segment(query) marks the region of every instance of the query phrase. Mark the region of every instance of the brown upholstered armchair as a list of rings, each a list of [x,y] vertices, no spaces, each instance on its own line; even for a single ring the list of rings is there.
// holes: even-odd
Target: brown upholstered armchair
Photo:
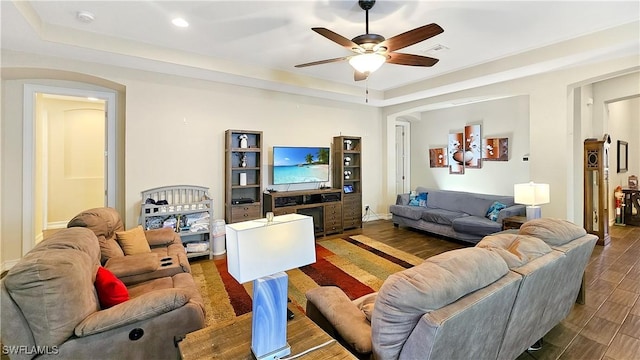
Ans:
[[[100,264],[100,248],[95,233],[85,228],[76,227],[61,230],[37,245],[14,266],[0,282],[1,339],[12,359],[177,359],[179,355],[175,342],[188,333],[204,327],[205,316],[202,298],[190,273],[181,273],[126,286],[129,299],[109,307],[101,305],[101,294],[109,296],[111,288],[106,286],[100,290],[95,285]]]
[[[131,284],[191,271],[184,247],[178,234],[169,228],[142,231],[150,249],[146,252],[127,255],[117,235],[126,233],[120,216],[115,209],[106,207],[85,210],[69,221],[67,228],[84,227],[93,231],[99,240],[102,264],[126,284]]]

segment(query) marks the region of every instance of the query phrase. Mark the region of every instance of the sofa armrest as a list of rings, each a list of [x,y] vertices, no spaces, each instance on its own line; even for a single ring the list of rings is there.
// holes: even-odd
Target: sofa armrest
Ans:
[[[526,209],[524,205],[518,204],[516,204],[501,210],[499,212],[497,221],[502,224],[503,219],[513,216],[524,216],[526,213]]]
[[[308,291],[305,295],[309,304],[310,302],[332,326],[344,341],[350,346],[358,352],[363,354],[370,353],[372,349],[371,338],[371,326],[365,315],[347,296],[340,288],[333,286],[323,286]]]
[[[408,193],[404,194],[398,194],[396,200],[396,205],[408,205],[410,200],[410,194]]]
[[[142,254],[137,254],[111,258],[104,264],[105,268],[112,272],[118,278],[143,274],[155,271],[158,269],[160,262],[157,254],[153,253],[144,253]]]
[[[145,230],[145,236],[148,242],[151,247],[158,246],[166,246],[175,243],[180,244],[181,242],[180,235],[171,228],[162,228],[158,229]]]
[[[162,289],[149,292],[109,308],[91,314],[76,326],[74,332],[76,336],[81,337],[87,336],[148,319],[184,306],[189,300],[189,295],[184,291],[177,289]]]

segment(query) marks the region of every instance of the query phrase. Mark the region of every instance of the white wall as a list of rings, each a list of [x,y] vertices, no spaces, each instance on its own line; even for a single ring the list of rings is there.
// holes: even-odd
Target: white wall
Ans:
[[[450,190],[471,191],[490,194],[513,195],[513,184],[537,180],[529,178],[529,164],[522,161],[523,156],[529,152],[529,100],[527,96],[513,97],[423,112],[421,120],[412,122],[411,127],[411,185],[413,190],[416,186],[424,186]],[[466,169],[464,174],[449,174],[449,168],[429,168],[429,148],[446,147],[448,134],[463,131],[465,125],[481,123],[481,137],[509,138],[509,161],[483,161],[481,169]]]
[[[543,215],[550,217],[564,218],[582,225],[582,209],[575,209],[575,202],[582,198],[582,174],[574,164],[582,162],[582,151],[575,145],[574,132],[582,133],[582,124],[575,124],[573,117],[573,88],[632,73],[625,82],[624,91],[627,95],[640,94],[640,77],[638,59],[634,56],[599,63],[563,69],[557,71],[489,85],[384,108],[382,116],[388,124],[403,115],[418,112],[422,112],[435,105],[451,103],[458,99],[469,99],[481,97],[498,97],[508,95],[527,95],[529,99],[529,177],[537,182],[550,184],[551,203],[543,206]],[[601,93],[603,98],[611,99],[611,92],[620,93],[620,88],[610,91],[604,88],[596,89],[594,85],[594,94]],[[476,184],[471,179],[461,175],[462,179],[456,186],[473,188]],[[391,202],[395,197],[386,181],[387,202]],[[387,156],[388,167],[392,169],[395,165],[392,157]],[[387,149],[392,141],[387,137],[385,140]],[[595,101],[604,101],[594,95]],[[584,136],[595,136],[588,133]]]
[[[624,58],[476,88],[382,109],[308,97],[222,84],[207,81],[101,65],[7,52],[2,52],[2,68],[39,68],[63,70],[104,79],[126,88],[126,124],[121,132],[125,138],[124,217],[128,229],[137,223],[141,191],[161,185],[192,184],[210,187],[215,205],[215,216],[222,218],[224,185],[223,172],[224,147],[223,134],[225,129],[263,130],[267,152],[274,145],[328,145],[334,135],[363,136],[363,205],[368,203],[377,214],[384,214],[395,199],[394,162],[395,117],[422,112],[421,107],[462,98],[482,96],[508,96],[523,95],[528,98],[529,140],[529,173],[526,177],[520,173],[512,174],[511,183],[527,178],[550,184],[552,201],[542,209],[545,216],[567,218],[581,224],[581,210],[572,216],[574,197],[582,197],[581,178],[571,176],[576,161],[581,161],[582,155],[575,153],[571,112],[573,102],[568,88],[592,79],[638,67],[637,57]],[[22,194],[22,85],[25,81],[2,79],[1,195],[2,201],[1,238],[3,263],[21,257]],[[491,119],[505,119],[492,104],[477,104],[472,113],[460,113],[460,122],[487,120],[484,134],[499,134]],[[474,176],[461,175],[455,187],[472,189],[481,175],[491,175],[484,167]],[[518,121],[522,121],[525,109],[519,101],[514,104],[507,102],[504,106],[514,106]],[[507,186],[501,185],[498,192],[489,188],[490,180],[481,182],[488,192],[503,193]],[[514,144],[520,144],[518,131],[514,136]],[[636,87],[640,87],[637,71],[634,76]],[[447,143],[438,136],[434,143]],[[263,180],[266,185],[268,177],[265,172]]]
[[[126,87],[126,121],[122,133],[125,138],[125,189],[123,217],[127,228],[137,225],[142,191],[154,187],[166,185],[192,184],[209,187],[214,201],[214,214],[216,218],[224,218],[224,130],[229,129],[263,130],[266,155],[263,165],[267,170],[272,145],[330,145],[333,137],[341,134],[363,137],[363,204],[369,204],[376,213],[386,212],[386,204],[379,196],[384,170],[380,165],[382,129],[379,109],[363,105],[347,104],[340,102],[230,85],[188,78],[72,61],[60,61],[54,58],[34,57],[18,53],[2,53],[2,68],[29,67],[66,70],[102,78]],[[21,229],[22,219],[21,191],[22,187],[22,84],[48,82],[40,80],[8,80],[2,79],[2,146],[1,153],[3,213],[2,224],[2,262],[11,261],[21,257],[22,239]],[[265,188],[270,177],[266,171],[262,175]]]

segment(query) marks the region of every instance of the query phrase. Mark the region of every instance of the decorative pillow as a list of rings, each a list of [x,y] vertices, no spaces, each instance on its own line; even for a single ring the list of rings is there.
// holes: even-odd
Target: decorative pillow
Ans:
[[[419,203],[419,201],[416,195],[412,192],[410,195],[410,199],[408,205],[413,206],[420,206]]]
[[[128,290],[121,280],[118,279],[115,275],[105,268],[100,266],[97,271],[95,283],[94,284],[99,298],[100,304],[103,309],[108,308],[123,302],[129,300]]]
[[[498,202],[500,201],[495,201],[489,208],[487,211],[486,217],[491,220],[493,221],[497,221],[500,210],[505,209],[507,206],[505,204]]]
[[[123,250],[125,255],[130,255],[134,254],[147,253],[151,252],[151,250],[145,236],[145,234],[141,225],[139,225],[135,228],[127,231],[116,232],[116,237],[118,242]]]
[[[421,206],[426,207],[427,205],[427,201],[428,193],[426,192],[422,192],[418,194],[417,199],[420,207]]]

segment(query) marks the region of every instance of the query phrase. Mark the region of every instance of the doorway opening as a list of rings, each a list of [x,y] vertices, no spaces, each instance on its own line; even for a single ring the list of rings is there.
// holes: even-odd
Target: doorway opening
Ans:
[[[83,210],[90,208],[115,205],[115,93],[102,92],[34,85],[25,85],[24,132],[25,179],[23,226],[23,253],[29,251],[35,244],[43,239],[45,233],[66,227],[66,223],[75,215]]]

